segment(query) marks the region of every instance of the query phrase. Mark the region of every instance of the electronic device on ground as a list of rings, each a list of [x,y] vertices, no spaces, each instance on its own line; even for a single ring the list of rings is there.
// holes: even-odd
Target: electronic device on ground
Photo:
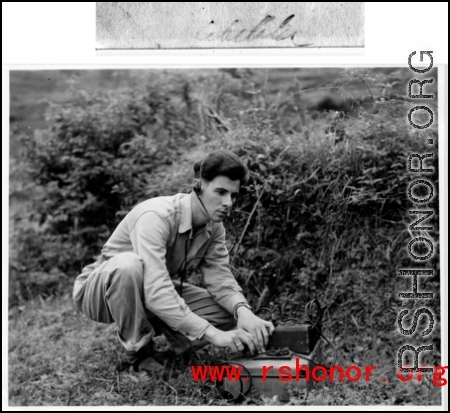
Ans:
[[[289,387],[310,390],[314,385],[316,381],[315,377],[320,378],[324,368],[322,364],[321,336],[331,345],[331,344],[321,332],[322,310],[317,300],[312,300],[305,306],[305,312],[308,322],[301,322],[296,319],[289,319],[277,325],[274,332],[271,336],[265,353],[257,354],[253,356],[246,350],[237,353],[229,360],[221,364],[223,365],[234,366],[240,373],[239,378],[224,376],[221,382],[216,383],[223,397],[236,401],[246,397],[253,385],[261,395],[271,397],[278,396],[279,401],[289,401]],[[317,307],[316,315],[313,320],[310,312],[312,304]],[[273,310],[267,310],[273,315]],[[318,366],[317,371],[312,371]]]

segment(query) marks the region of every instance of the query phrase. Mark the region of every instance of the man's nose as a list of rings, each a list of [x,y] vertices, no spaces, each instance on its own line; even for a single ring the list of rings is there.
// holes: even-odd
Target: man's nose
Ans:
[[[228,194],[224,196],[223,201],[223,206],[227,208],[231,208],[233,204],[233,202],[232,198],[230,194]]]

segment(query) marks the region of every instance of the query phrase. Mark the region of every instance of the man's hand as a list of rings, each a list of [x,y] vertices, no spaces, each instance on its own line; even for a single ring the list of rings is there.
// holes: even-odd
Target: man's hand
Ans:
[[[245,331],[251,334],[255,347],[258,352],[264,352],[267,345],[269,341],[269,336],[274,332],[275,328],[272,322],[266,321],[255,315],[251,310],[246,307],[242,306],[237,309],[238,319],[237,328]]]
[[[255,354],[256,345],[254,340],[251,334],[242,329],[240,329],[229,331],[222,331],[211,325],[205,330],[204,339],[218,347],[225,348],[229,348],[232,352],[243,351],[246,345],[252,354]]]

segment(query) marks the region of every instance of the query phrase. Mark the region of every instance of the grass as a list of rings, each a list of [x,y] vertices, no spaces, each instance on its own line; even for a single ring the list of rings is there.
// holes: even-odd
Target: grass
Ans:
[[[70,292],[59,296],[42,297],[28,301],[21,306],[11,308],[9,315],[9,399],[12,406],[219,406],[234,405],[218,397],[216,393],[202,390],[201,386],[193,381],[188,363],[178,360],[170,360],[166,366],[167,377],[157,373],[150,375],[128,371],[119,371],[123,352],[115,331],[115,325],[103,325],[90,321],[73,307]],[[356,300],[349,300],[341,307],[353,309],[354,317],[349,311],[336,313],[325,320],[324,327],[325,334],[332,339],[337,350],[339,364],[345,367],[356,365],[362,368],[366,365],[376,365],[377,369],[371,374],[371,381],[318,382],[311,391],[291,389],[291,399],[287,404],[272,398],[259,395],[254,389],[240,405],[331,405],[335,406],[356,405],[435,405],[441,405],[440,388],[432,385],[430,376],[424,375],[421,382],[416,377],[405,384],[395,377],[398,335],[387,332],[395,328],[395,313],[381,319],[388,325],[379,329],[380,317],[371,309],[372,318],[367,315],[364,322]],[[219,354],[216,349],[206,348],[199,353],[206,364],[212,364]],[[344,315],[346,329],[330,337],[330,328]],[[336,283],[343,279],[350,281],[358,274],[346,271],[335,275]],[[322,341],[325,363],[331,363],[332,357],[331,349]],[[161,347],[165,345],[164,337],[160,336],[156,340]],[[389,379],[386,383],[382,381],[383,376]]]
[[[74,309],[69,294],[61,296],[29,301],[25,306],[15,309],[10,315],[9,329],[10,369],[10,383],[9,392],[11,405],[52,406],[61,406],[76,405],[80,406],[123,405],[145,405],[186,404],[190,398],[190,389],[189,393],[178,387],[177,392],[171,389],[181,378],[172,378],[163,384],[160,376],[149,377],[144,373],[117,372],[117,368],[121,363],[122,349],[116,337],[115,325],[103,325],[92,322]]]

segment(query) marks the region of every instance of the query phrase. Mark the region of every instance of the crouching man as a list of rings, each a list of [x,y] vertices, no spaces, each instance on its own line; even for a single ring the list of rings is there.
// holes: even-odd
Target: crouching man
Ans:
[[[272,323],[263,320],[254,314],[230,270],[228,249],[225,244],[225,230],[222,222],[229,212],[242,184],[247,180],[248,169],[235,154],[229,151],[219,150],[211,153],[194,165],[193,193],[188,194],[180,193],[173,196],[158,197],[144,201],[132,209],[120,223],[104,246],[96,262],[85,267],[74,282],[73,299],[76,307],[94,321],[104,323],[116,323],[118,337],[125,350],[127,361],[137,370],[148,370],[155,364],[152,340],[157,333],[164,333],[175,354],[180,354],[192,348],[199,348],[209,343],[236,352],[247,346],[251,353],[264,351],[274,327]],[[187,271],[198,268],[202,271],[206,290],[182,281]],[[177,274],[182,280],[171,280]]]

